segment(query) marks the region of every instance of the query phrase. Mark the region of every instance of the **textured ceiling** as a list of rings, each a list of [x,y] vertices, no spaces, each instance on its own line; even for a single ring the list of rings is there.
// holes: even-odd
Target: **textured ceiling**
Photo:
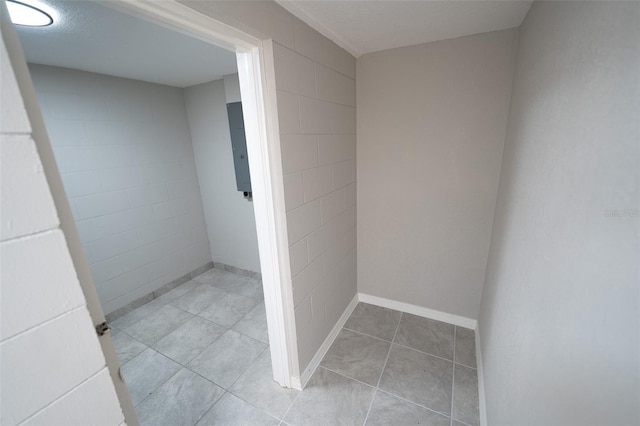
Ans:
[[[516,0],[488,1],[484,0],[466,1],[451,0],[447,1],[409,0],[276,0],[282,6],[315,29],[357,57],[364,54],[382,50],[515,27],[520,25],[531,5],[532,0]]]
[[[16,26],[28,62],[76,69],[178,87],[185,87],[217,79],[224,75],[238,72],[234,53],[190,37],[89,1],[73,0],[41,0],[37,3],[54,17],[54,24],[48,27],[32,28]],[[35,2],[22,0],[31,4]]]

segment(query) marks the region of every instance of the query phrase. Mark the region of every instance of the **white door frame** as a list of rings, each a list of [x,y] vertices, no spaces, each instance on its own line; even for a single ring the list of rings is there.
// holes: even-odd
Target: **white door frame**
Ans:
[[[181,4],[174,0],[166,1],[140,0],[107,0],[100,3],[128,14],[144,19],[204,41],[236,52],[252,185],[254,207],[269,338],[274,380],[284,387],[299,387],[299,372],[295,328],[294,307],[292,294],[288,243],[286,222],[283,178],[277,112],[275,76],[273,72],[273,51],[271,41],[259,39]]]

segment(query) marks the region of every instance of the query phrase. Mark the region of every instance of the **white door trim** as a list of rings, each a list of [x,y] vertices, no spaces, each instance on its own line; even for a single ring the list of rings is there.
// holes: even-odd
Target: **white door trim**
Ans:
[[[236,51],[250,170],[252,178],[253,199],[263,284],[274,380],[284,387],[299,383],[299,371],[296,341],[294,309],[291,282],[284,196],[284,190],[277,110],[272,44],[270,40],[264,41],[174,1],[132,0],[109,0],[100,3],[218,46]]]

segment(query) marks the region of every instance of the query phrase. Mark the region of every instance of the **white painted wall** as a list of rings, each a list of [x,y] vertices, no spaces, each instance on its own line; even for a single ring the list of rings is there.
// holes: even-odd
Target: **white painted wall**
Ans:
[[[14,69],[24,60],[13,28],[8,21],[4,4],[1,4],[2,36],[0,47],[1,104],[0,131],[1,187],[0,218],[0,291],[2,295],[0,315],[0,424],[122,424],[124,419],[87,307],[60,223],[36,144],[36,132],[26,111],[23,95],[24,86],[19,86]],[[21,84],[28,84],[22,74]]]
[[[356,129],[355,86],[355,58],[272,1],[231,1],[209,2],[179,0],[183,4],[264,39],[273,39],[280,137],[283,168],[293,297],[295,305],[299,369],[303,372],[356,293],[356,238],[355,135]]]
[[[640,181],[640,4],[636,2],[535,2],[521,28],[517,63],[491,249],[479,323],[488,419],[490,425],[559,424],[600,425],[640,424],[640,361],[639,291],[640,225],[638,216]],[[621,216],[607,214],[611,210],[620,210]]]
[[[358,292],[474,319],[478,316],[498,185],[517,39],[517,30],[506,30],[366,54],[358,59]]]
[[[242,192],[237,191],[231,141],[226,107],[227,99],[225,92],[229,91],[231,102],[235,102],[235,94],[239,95],[239,83],[236,75],[184,89],[184,94],[198,177],[213,261],[260,273],[260,263],[253,203],[245,199]]]
[[[108,313],[211,261],[182,89],[55,67],[31,65],[30,69],[58,165],[103,308]]]

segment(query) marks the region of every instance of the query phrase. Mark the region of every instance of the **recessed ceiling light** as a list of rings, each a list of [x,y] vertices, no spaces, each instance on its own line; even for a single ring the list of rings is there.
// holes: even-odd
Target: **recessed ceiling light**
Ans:
[[[14,0],[7,0],[6,2],[9,14],[12,22],[17,25],[39,27],[51,25],[53,23],[53,19],[49,14],[34,6]]]

